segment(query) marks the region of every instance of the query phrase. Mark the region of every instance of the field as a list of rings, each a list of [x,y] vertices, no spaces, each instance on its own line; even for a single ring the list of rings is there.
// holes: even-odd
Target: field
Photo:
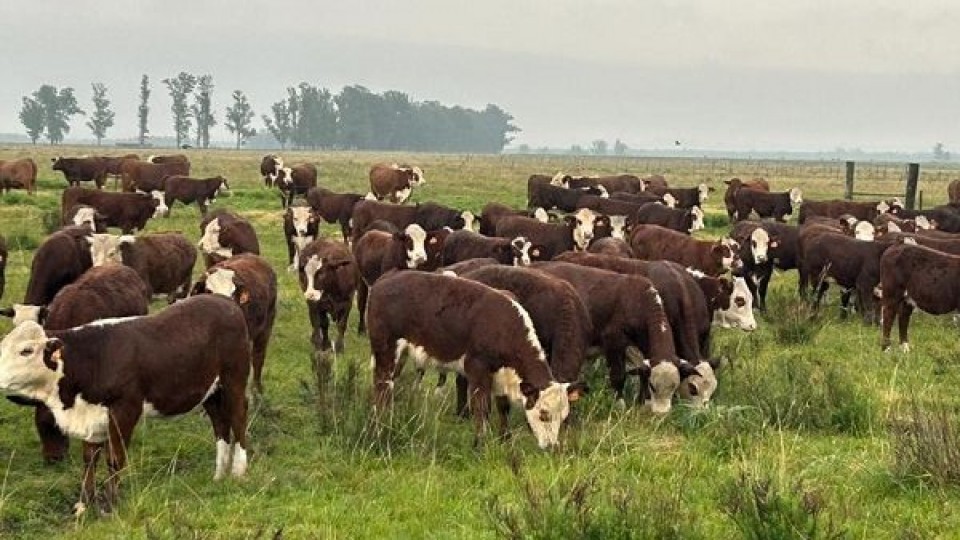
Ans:
[[[279,313],[265,368],[265,396],[250,403],[251,469],[243,481],[212,482],[215,450],[209,422],[198,412],[175,420],[150,419],[137,426],[117,510],[104,517],[93,511],[76,520],[70,512],[79,492],[81,461],[76,440],[67,463],[44,466],[28,410],[0,401],[0,538],[498,538],[781,538],[822,537],[907,538],[960,538],[960,443],[957,328],[950,317],[914,316],[911,354],[879,352],[879,329],[839,318],[835,292],[821,315],[813,319],[795,296],[795,273],[776,274],[771,291],[770,314],[759,316],[757,332],[714,329],[714,354],[728,357],[712,407],[701,412],[678,406],[663,419],[639,407],[618,408],[606,387],[602,362],[586,369],[592,392],[576,405],[575,419],[561,431],[562,448],[542,453],[515,410],[512,439],[472,447],[473,425],[452,415],[453,384],[435,396],[432,376],[418,389],[409,370],[398,381],[397,403],[389,426],[377,434],[368,426],[370,379],[368,343],[355,333],[355,311],[344,355],[333,360],[333,374],[316,368],[311,353],[306,306],[293,274],[288,273],[279,197],[261,186],[256,152],[192,151],[193,176],[225,175],[234,192],[216,203],[239,211],[255,223],[265,256],[279,272]],[[321,166],[320,184],[335,190],[366,191],[366,171],[374,160],[402,160],[422,166],[427,182],[413,197],[476,211],[489,199],[521,207],[525,202],[525,178],[533,172],[661,172],[676,186],[705,181],[719,190],[708,203],[708,229],[697,236],[716,237],[728,229],[721,197],[724,178],[766,176],[778,192],[799,185],[807,198],[838,198],[842,193],[842,163],[512,156],[408,155],[285,152],[287,163],[309,160]],[[49,147],[0,148],[0,159],[30,155],[41,165],[38,196],[17,192],[0,198],[0,229],[11,249],[4,306],[23,298],[32,252],[45,235],[44,216],[57,209],[64,180],[49,169]],[[863,164],[857,191],[902,192],[902,164]],[[960,172],[923,165],[920,184],[926,206],[945,202],[947,182]],[[175,206],[172,218],[151,221],[147,230],[179,230],[198,240],[198,210]],[[56,148],[63,156],[90,153],[91,148]],[[10,331],[9,320],[2,319],[0,336]],[[340,236],[333,225],[323,231]]]

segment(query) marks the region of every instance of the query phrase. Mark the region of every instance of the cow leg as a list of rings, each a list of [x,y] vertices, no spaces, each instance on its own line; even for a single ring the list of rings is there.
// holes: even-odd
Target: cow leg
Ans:
[[[899,301],[888,296],[886,291],[881,303],[881,321],[882,331],[881,350],[888,350],[890,346],[890,335],[894,321],[897,317],[899,309],[898,305]]]
[[[204,401],[202,405],[209,418],[212,425],[216,442],[216,455],[214,480],[221,480],[226,474],[230,459],[230,423],[223,406],[224,397],[222,387],[219,388]]]
[[[753,267],[748,271],[743,273],[744,279],[753,299],[754,305],[756,305],[760,311],[764,311],[757,287],[757,276],[758,278],[757,267]]]
[[[385,410],[390,404],[392,400],[394,382],[397,372],[399,353],[397,349],[397,340],[386,340],[385,343],[375,345],[371,342],[371,350],[373,357],[374,371],[373,375],[374,405],[378,412]]]
[[[321,351],[328,351],[331,347],[328,331],[328,313],[316,303],[310,303],[308,307],[311,323],[313,330],[311,341],[315,349]]]
[[[465,376],[458,373],[455,380],[457,392],[456,407],[456,414],[462,418],[466,418],[468,414],[467,400],[468,390],[468,382]]]
[[[255,389],[258,394],[263,395],[262,374],[265,361],[266,351],[271,333],[270,329],[266,329],[252,340],[251,356],[253,372],[253,380]]]
[[[435,389],[435,394],[440,394],[445,386],[447,381],[448,375],[447,371],[439,371],[438,374],[437,383]]]
[[[829,287],[829,283],[825,280],[823,280],[817,283],[813,305],[814,311],[818,311],[824,295]],[[843,300],[843,296],[841,296],[841,304],[845,306],[845,301]]]
[[[624,391],[626,379],[625,350],[626,346],[620,343],[620,340],[612,339],[604,339],[604,354],[607,363],[609,382],[618,400],[624,400]]]
[[[142,405],[138,403],[134,406],[122,407],[111,407],[109,413],[110,417],[108,455],[107,459],[109,472],[106,487],[106,493],[105,510],[109,512],[117,502],[119,493],[119,476],[126,463],[126,453],[132,436],[133,430],[142,412]]]
[[[87,506],[94,500],[96,493],[96,471],[97,465],[103,450],[103,444],[83,442],[83,453],[84,469],[81,487],[80,501],[74,505],[74,511],[75,515],[79,515],[85,512]]]
[[[474,419],[475,429],[474,447],[479,447],[482,443],[488,429],[488,421],[492,380],[491,374],[482,360],[468,357],[464,363],[468,384],[468,392],[470,408]]]
[[[498,416],[498,426],[499,436],[502,440],[506,440],[510,438],[509,425],[509,415],[511,407],[509,399],[505,396],[496,396],[495,399]]]
[[[43,459],[49,464],[61,461],[66,457],[69,446],[69,438],[63,434],[57,425],[52,412],[44,405],[38,404],[34,409],[34,419],[36,429],[41,441]]]
[[[349,245],[349,238],[351,233],[351,229],[349,225],[349,218],[345,219],[340,219],[340,225],[341,231],[345,244]]]
[[[358,333],[363,336],[366,332],[366,320],[365,322],[367,300],[369,289],[365,281],[361,279],[358,284],[357,291],[357,300],[359,316],[358,327]]]
[[[344,302],[341,307],[334,309],[333,316],[336,323],[338,336],[334,344],[334,352],[340,354],[344,353],[344,344],[350,312],[352,306],[352,302]]]
[[[766,312],[766,298],[769,284],[771,280],[773,272],[773,264],[769,263],[762,266],[758,275],[759,281],[756,285],[756,292],[758,293],[753,296],[758,302],[758,309],[762,312]]]
[[[850,299],[852,293],[852,289],[842,288],[840,296],[841,314],[841,318],[845,320],[849,314],[851,310]],[[820,299],[818,297],[817,304],[819,306]]]
[[[229,405],[229,420],[234,443],[231,467],[231,474],[235,477],[243,477],[247,471],[248,457],[247,427],[248,409],[248,402],[245,391],[245,385],[234,385],[232,392],[228,392],[225,403]]]
[[[909,352],[910,348],[908,334],[908,329],[910,320],[914,307],[910,302],[905,300],[900,304],[899,321],[898,331],[901,348],[903,352]]]

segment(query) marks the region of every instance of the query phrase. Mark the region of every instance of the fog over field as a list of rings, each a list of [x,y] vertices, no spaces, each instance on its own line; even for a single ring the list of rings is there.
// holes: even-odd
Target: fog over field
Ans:
[[[515,143],[559,147],[620,138],[633,148],[668,148],[677,140],[688,148],[809,150],[858,147],[867,150],[927,150],[938,140],[954,151],[960,146],[960,40],[960,4],[947,0],[904,2],[860,0],[806,2],[570,0],[452,2],[443,0],[326,2],[298,0],[228,2],[80,0],[71,2],[8,0],[0,4],[0,16],[6,21],[0,57],[0,133],[23,133],[17,114],[23,97],[45,83],[75,87],[81,108],[90,109],[90,82],[105,82],[117,116],[111,138],[136,136],[136,93],[141,74],[149,74],[152,86],[150,128],[153,137],[172,134],[168,95],[160,80],[182,71],[213,75],[219,119],[233,89],[246,91],[258,116],[285,95],[284,88],[305,81],[337,91],[346,84],[360,84],[378,92],[395,88],[414,98],[481,108],[492,102],[514,115],[522,130]],[[81,117],[76,117],[69,139],[90,137]],[[230,139],[220,121],[212,138]]]

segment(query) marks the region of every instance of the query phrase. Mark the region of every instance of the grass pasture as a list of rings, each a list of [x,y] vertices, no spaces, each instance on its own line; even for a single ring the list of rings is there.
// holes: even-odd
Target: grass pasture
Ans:
[[[777,274],[770,289],[770,311],[753,334],[715,328],[713,351],[728,358],[712,408],[699,412],[680,406],[660,419],[637,407],[620,410],[606,389],[604,368],[599,363],[585,370],[593,392],[576,405],[575,419],[561,432],[562,448],[548,454],[538,450],[519,413],[513,414],[513,437],[504,443],[491,438],[475,450],[472,424],[453,417],[453,384],[434,395],[432,375],[417,389],[409,369],[399,380],[396,407],[387,427],[377,434],[368,425],[370,378],[368,343],[356,334],[354,311],[344,356],[334,359],[330,375],[313,363],[305,302],[287,265],[279,197],[260,185],[258,152],[190,151],[194,176],[225,175],[235,192],[217,203],[245,214],[256,226],[264,255],[278,271],[280,290],[278,317],[264,370],[265,397],[250,402],[251,470],[243,481],[211,482],[215,452],[210,425],[199,412],[174,420],[147,419],[138,426],[123,479],[119,508],[105,517],[92,510],[77,520],[69,514],[79,492],[81,459],[74,440],[69,461],[51,466],[42,464],[29,411],[0,400],[0,538],[471,538],[960,538],[958,386],[960,382],[960,343],[953,320],[916,313],[911,330],[914,353],[880,353],[878,328],[840,319],[833,290],[826,309],[814,321],[795,298],[795,274]],[[489,199],[522,207],[528,174],[554,171],[663,173],[674,186],[708,182],[719,190],[708,203],[707,238],[728,229],[722,203],[723,178],[766,176],[776,192],[799,186],[809,199],[840,198],[843,188],[842,163],[522,156],[409,155],[287,152],[286,162],[313,161],[321,167],[320,184],[335,190],[365,191],[368,166],[374,161],[406,161],[423,167],[427,182],[413,197],[476,211]],[[33,252],[44,236],[44,216],[58,210],[63,178],[49,169],[50,147],[0,147],[0,159],[31,155],[40,165],[39,193],[33,198],[20,191],[0,198],[0,230],[11,248],[4,305],[22,299]],[[902,192],[902,165],[862,164],[856,191]],[[946,201],[946,185],[959,171],[923,165],[920,183],[926,207]],[[175,205],[172,218],[150,221],[148,231],[179,230],[198,241],[198,210]],[[91,148],[55,148],[65,156],[89,153]],[[340,237],[336,225],[324,225],[324,233]],[[10,331],[9,320],[1,319],[0,336]]]

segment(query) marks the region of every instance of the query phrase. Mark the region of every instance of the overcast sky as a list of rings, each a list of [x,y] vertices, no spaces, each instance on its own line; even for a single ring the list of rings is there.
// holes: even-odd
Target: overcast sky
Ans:
[[[148,73],[152,83],[150,130],[155,135],[172,134],[169,97],[159,80],[182,71],[213,75],[219,119],[233,89],[246,91],[259,115],[284,96],[284,88],[304,80],[337,91],[346,84],[362,84],[377,92],[396,88],[418,99],[475,107],[495,102],[516,117],[519,144],[563,146],[620,138],[634,148],[665,148],[678,139],[688,148],[762,150],[861,148],[867,150],[926,150],[939,140],[955,151],[960,150],[960,6],[956,0],[790,0],[525,0],[456,1],[452,0],[364,1],[261,0],[223,1],[185,0],[2,0],[0,18],[5,21],[0,46],[0,132],[24,132],[17,117],[22,98],[44,83],[75,88],[82,108],[90,108],[90,82],[106,83],[117,115],[111,138],[136,135],[136,101],[140,76]],[[90,137],[82,118],[75,118],[71,136]],[[221,125],[213,137],[229,138]]]

